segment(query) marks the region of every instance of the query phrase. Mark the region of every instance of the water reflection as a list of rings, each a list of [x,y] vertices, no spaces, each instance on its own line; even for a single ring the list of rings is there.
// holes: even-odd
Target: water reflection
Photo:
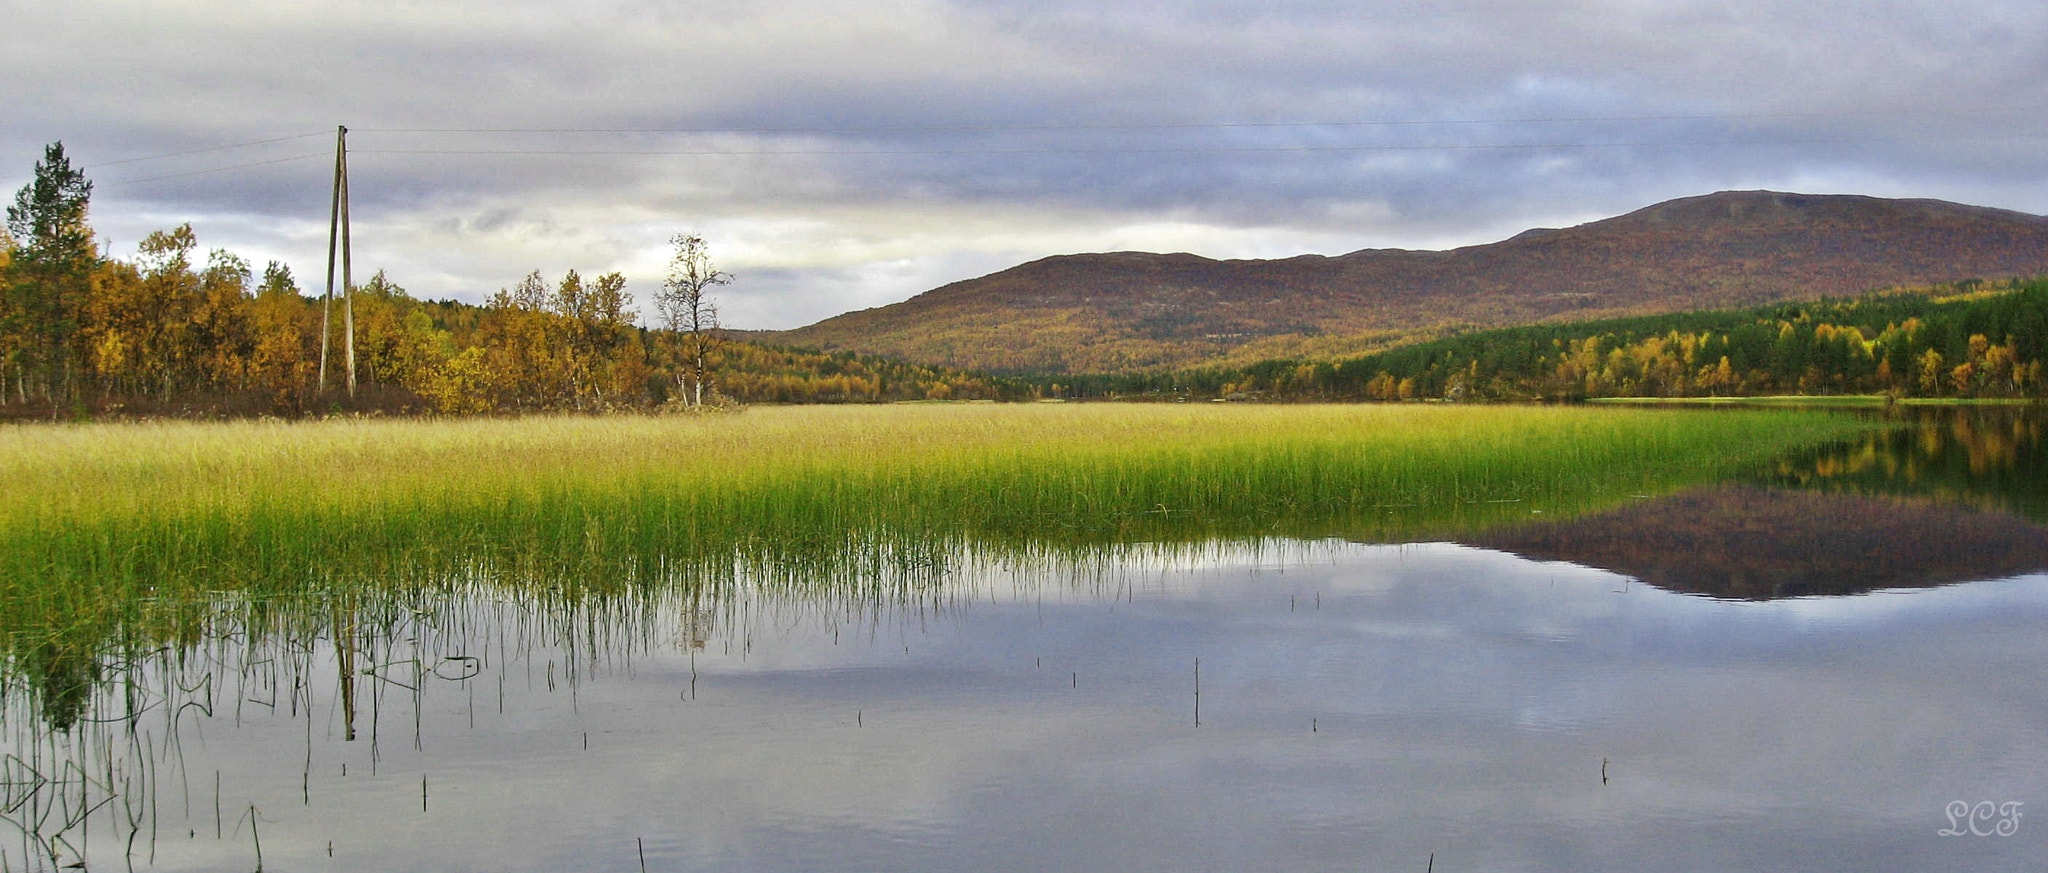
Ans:
[[[1779,487],[1859,493],[1927,496],[2019,513],[2037,522],[2048,523],[2048,451],[2044,451],[2043,433],[2048,431],[2048,409],[2038,406],[1997,406],[1989,407],[1905,407],[1893,412],[1902,425],[1894,429],[1871,432],[1852,442],[1800,452],[1780,461],[1761,481]]]
[[[2031,665],[2047,657],[2048,576],[2048,494],[2037,410],[1939,410],[1882,435],[1789,457],[1757,480],[1652,497],[1594,514],[1460,537],[1473,545],[1312,542],[1129,544],[998,557],[964,542],[930,546],[912,559],[741,569],[710,584],[595,576],[555,587],[478,574],[276,596],[146,603],[110,637],[16,647],[0,673],[0,835],[0,869],[497,869],[890,869],[1418,869],[1433,853],[1444,870],[2015,869],[2042,853],[2038,828],[1991,840],[1938,837],[1952,801],[2031,802],[2048,755],[2048,688]],[[1201,658],[1201,720],[1196,727],[1194,659]],[[1485,506],[1488,522],[1526,508]]]
[[[1470,543],[1542,560],[1563,561],[1610,570],[1665,589],[1724,598],[1757,600],[1816,595],[1847,595],[1888,588],[1924,587],[2016,575],[2048,568],[2048,529],[2017,516],[1928,498],[1871,497],[1856,494],[1791,491],[1743,485],[1723,485],[1685,491],[1572,520],[1524,525],[1471,538]]]
[[[1292,544],[1193,550],[1078,572],[968,565],[930,597],[848,604],[741,589],[714,603],[674,596],[555,602],[477,587],[423,599],[361,602],[348,622],[312,602],[222,608],[189,649],[138,651],[100,664],[108,676],[67,731],[39,729],[27,695],[6,695],[6,817],[24,836],[0,847],[10,869],[55,869],[85,857],[97,869],[221,870],[266,869],[592,869],[647,870],[1412,869],[1433,854],[1448,869],[1712,870],[1773,868],[1791,857],[1809,869],[2014,870],[2040,850],[2036,833],[1967,842],[1936,835],[1957,798],[2030,801],[2048,754],[2048,691],[2035,671],[1994,669],[2047,656],[2048,578],[2035,576],[1930,590],[1736,604],[1624,585],[1615,574],[1457,545]],[[273,632],[291,627],[349,628],[346,638]],[[1194,721],[1194,659],[1201,658],[1201,725]],[[340,664],[355,663],[353,719]]]
[[[1758,600],[1817,595],[1851,595],[1885,588],[1924,587],[2022,574],[2048,567],[2048,466],[2042,440],[2046,416],[2040,407],[1923,407],[1892,410],[1900,426],[1839,444],[1817,447],[1777,461],[1753,483],[1725,483],[1680,491],[1569,519],[1533,521],[1459,537],[1460,541],[1540,559],[1607,569],[1668,590],[1732,599]]]

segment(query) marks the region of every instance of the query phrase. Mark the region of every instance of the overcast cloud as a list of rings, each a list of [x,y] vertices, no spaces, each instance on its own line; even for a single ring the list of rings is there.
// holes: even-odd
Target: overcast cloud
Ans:
[[[0,75],[9,83],[0,142],[0,186],[20,188],[45,144],[59,139],[95,182],[94,223],[124,257],[147,231],[191,221],[204,245],[289,263],[309,291],[321,284],[334,125],[349,125],[356,260],[424,297],[479,300],[532,270],[624,271],[642,301],[658,286],[672,233],[698,231],[739,281],[722,295],[727,322],[740,327],[791,327],[1051,254],[1129,249],[1257,258],[1391,246],[1437,248],[1497,240],[1527,227],[1573,224],[1678,197],[1740,187],[1936,198],[2048,213],[2048,7],[2035,0],[1894,0],[1467,2],[952,2],[917,0],[749,2],[149,2],[0,0]],[[151,160],[122,160],[282,137],[293,139]]]

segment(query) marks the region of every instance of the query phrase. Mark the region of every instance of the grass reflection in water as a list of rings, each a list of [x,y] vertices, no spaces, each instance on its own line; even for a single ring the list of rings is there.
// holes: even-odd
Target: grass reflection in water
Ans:
[[[572,686],[597,663],[674,637],[748,647],[749,622],[731,612],[776,603],[833,627],[866,627],[940,607],[963,562],[1073,578],[1126,557],[1199,554],[1206,543],[1337,537],[1376,541],[1437,537],[1545,514],[1561,516],[1747,472],[1794,447],[1845,439],[1872,426],[1844,415],[1780,410],[1689,412],[1623,409],[1389,407],[952,406],[866,409],[764,409],[723,417],[36,426],[0,432],[0,631],[5,637],[6,818],[23,833],[22,864],[82,859],[91,826],[132,853],[159,837],[170,778],[177,778],[183,826],[207,793],[206,776],[178,765],[183,721],[253,706],[306,718],[309,792],[315,734],[365,730],[372,749],[390,740],[392,711],[417,720],[423,686],[455,682],[473,697],[489,672],[537,640],[564,653],[542,679]]]
[[[957,406],[763,409],[726,417],[108,425],[8,428],[0,436],[0,630],[12,653],[90,649],[113,637],[177,644],[223,594],[251,604],[368,590],[423,592],[480,579],[574,599],[588,593],[718,588],[742,579],[851,600],[887,599],[894,588],[940,577],[954,554],[1028,557],[1118,550],[1134,543],[1339,537],[1383,541],[1442,535],[1539,513],[1558,515],[1745,472],[1790,449],[1867,431],[1869,423],[1815,412],[1741,410],[1705,415],[1657,410],[1414,406],[1387,407]]]

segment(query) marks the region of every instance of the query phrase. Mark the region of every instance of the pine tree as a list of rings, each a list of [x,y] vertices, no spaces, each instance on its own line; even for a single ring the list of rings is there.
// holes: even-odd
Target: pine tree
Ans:
[[[99,257],[87,219],[92,183],[71,166],[60,141],[47,147],[30,183],[22,188],[7,211],[7,227],[16,247],[5,269],[4,294],[0,294],[0,364],[12,369],[18,396],[25,398],[31,388],[53,404],[77,397],[83,359],[79,341],[80,316]]]

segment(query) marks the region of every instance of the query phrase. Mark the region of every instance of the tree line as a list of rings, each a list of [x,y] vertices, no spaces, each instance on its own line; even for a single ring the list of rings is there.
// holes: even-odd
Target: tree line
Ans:
[[[1602,397],[1693,397],[1792,394],[1883,394],[1902,397],[2048,397],[2043,369],[2044,349],[2048,349],[2048,278],[1991,282],[1975,280],[1923,289],[1889,290],[1855,298],[1769,305],[1741,310],[1697,312],[1478,331],[1336,361],[1273,360],[1242,367],[1192,369],[1168,373],[1062,377],[1053,388],[1073,397],[1162,397],[1311,400],[1465,399],[1566,401]]]
[[[1270,361],[1169,371],[1001,378],[851,353],[773,347],[719,328],[713,291],[733,278],[713,265],[702,237],[677,234],[668,274],[653,302],[657,326],[643,325],[621,273],[549,279],[536,270],[479,304],[415,299],[381,270],[347,295],[353,309],[354,381],[333,370],[352,356],[323,354],[346,339],[323,298],[306,295],[288,266],[272,261],[260,271],[229,251],[202,251],[190,224],[149,234],[128,260],[103,252],[88,222],[91,182],[70,165],[61,144],[52,144],[10,206],[0,241],[0,418],[102,414],[301,414],[340,411],[459,414],[688,408],[730,402],[790,403],[1062,398],[1357,400],[1463,399],[1568,401],[1589,398],[1878,393],[1925,397],[2044,397],[2043,346],[2048,344],[2048,278],[1887,291],[1850,299],[1477,331],[1346,359]]]
[[[348,292],[354,331],[349,338],[323,298],[307,295],[288,266],[273,261],[259,271],[230,251],[203,251],[190,224],[148,234],[131,259],[114,258],[102,250],[88,220],[92,183],[71,165],[60,143],[48,146],[31,182],[17,193],[0,236],[0,415],[19,417],[110,413],[165,414],[299,414],[337,410],[461,414],[519,411],[595,411],[714,405],[725,402],[852,402],[1005,396],[1007,386],[981,376],[856,356],[777,349],[738,340],[719,327],[712,291],[733,278],[713,265],[702,237],[677,234],[668,276],[654,300],[657,327],[642,325],[624,276],[616,272],[587,277],[573,270],[552,281],[535,270],[478,305],[416,299],[382,271]],[[355,391],[345,391],[347,358],[337,350],[352,337]]]

